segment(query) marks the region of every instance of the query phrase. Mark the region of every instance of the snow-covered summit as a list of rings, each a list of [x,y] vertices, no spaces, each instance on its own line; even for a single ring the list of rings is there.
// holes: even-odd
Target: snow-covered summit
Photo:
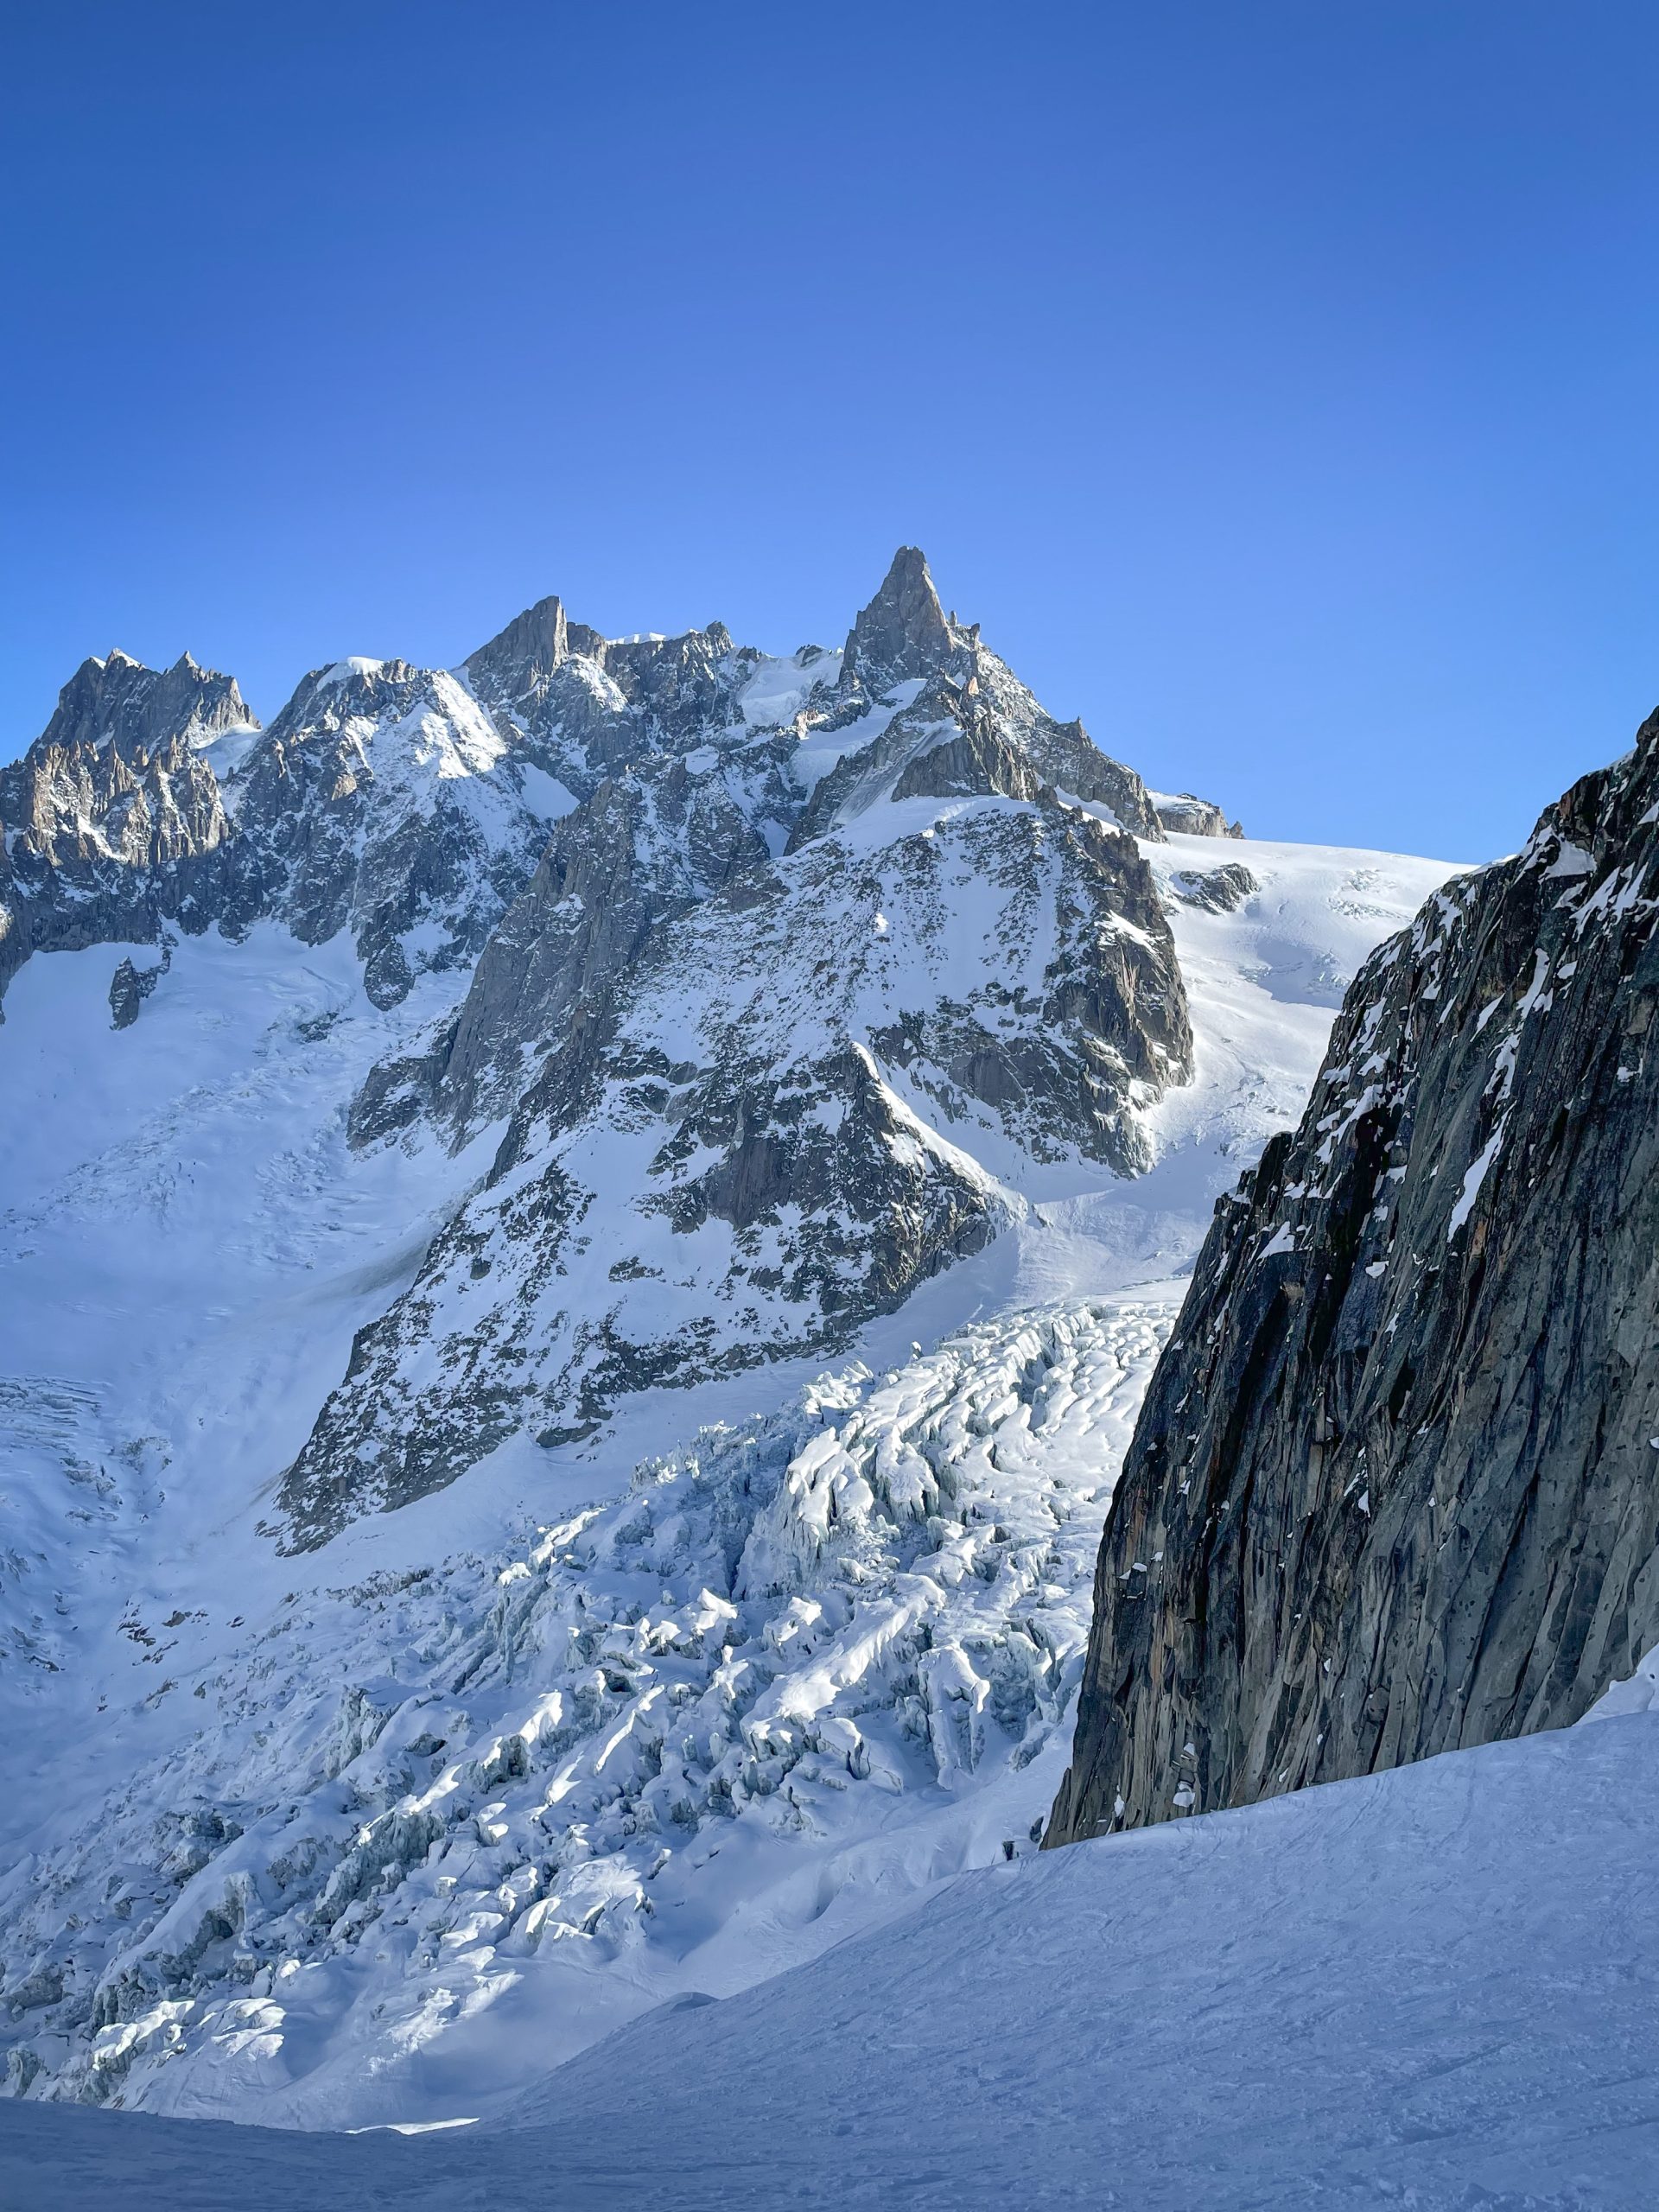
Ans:
[[[395,660],[358,659],[314,671],[229,776],[224,797],[237,829],[236,862],[244,917],[277,916],[307,942],[320,943],[348,928],[364,966],[366,989],[380,1004],[403,998],[416,974],[431,968],[463,976],[540,855],[551,822],[573,799],[512,747],[461,680]]]

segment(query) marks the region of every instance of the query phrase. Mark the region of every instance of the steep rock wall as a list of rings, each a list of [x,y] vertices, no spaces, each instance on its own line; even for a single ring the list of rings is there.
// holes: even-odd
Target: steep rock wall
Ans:
[[[1569,1722],[1659,1638],[1659,715],[1622,761],[1580,782],[1545,814],[1522,855],[1448,886],[1355,980],[1304,1120],[1220,1205],[1180,1318],[1154,1381],[1104,1534],[1073,1764],[1056,1804],[1047,1840],[1061,1843]]]

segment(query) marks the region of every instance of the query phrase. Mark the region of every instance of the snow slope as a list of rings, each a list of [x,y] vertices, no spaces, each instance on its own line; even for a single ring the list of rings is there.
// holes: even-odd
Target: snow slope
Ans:
[[[278,1480],[361,1328],[411,1276],[428,1241],[482,1172],[491,1133],[456,1160],[432,1136],[353,1152],[345,1116],[365,1071],[439,1019],[465,976],[429,972],[390,1010],[371,1005],[345,938],[311,948],[265,925],[242,944],[186,938],[139,1023],[112,1033],[105,993],[121,947],[35,956],[8,997],[0,1259],[5,1537],[0,1598],[13,1694],[0,1769],[0,1942],[12,2088],[311,2126],[423,2120],[486,2110],[632,2014],[690,1987],[731,1992],[817,1951],[1030,1835],[1062,1765],[1098,1526],[1179,1270],[1191,1262],[1216,1194],[1301,1103],[1346,976],[1447,872],[1428,861],[1193,837],[1141,849],[1162,878],[1194,1016],[1196,1079],[1148,1117],[1155,1166],[1134,1182],[1080,1159],[1050,1172],[1007,1233],[867,1332],[832,1375],[791,1359],[688,1390],[639,1392],[594,1438],[549,1451],[517,1439],[447,1491],[287,1560],[259,1532]],[[1219,860],[1248,867],[1258,887],[1229,912],[1187,895]]]
[[[505,2129],[487,2125],[417,2135],[300,2136],[21,2103],[0,2103],[0,2190],[18,2212],[107,2199],[131,2212],[282,2207],[606,2208],[649,2203],[671,2212],[778,2207],[1099,2207],[1242,2212],[1407,2205],[1420,2212],[1632,2212],[1652,2204],[1659,2155],[1659,1999],[1645,1965],[1659,1944],[1649,1840],[1659,1818],[1659,1719],[1646,1711],[964,1874],[887,1925],[737,1997],[666,2006],[553,2074]]]

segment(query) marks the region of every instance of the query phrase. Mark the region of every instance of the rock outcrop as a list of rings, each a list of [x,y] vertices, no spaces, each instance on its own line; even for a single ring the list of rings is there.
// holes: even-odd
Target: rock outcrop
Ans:
[[[130,957],[124,957],[118,965],[108,992],[112,1027],[118,1030],[130,1027],[138,1018],[144,1000],[149,996],[165,971],[167,958],[165,950],[162,960],[140,970]]]
[[[1047,1840],[1060,1843],[1570,1722],[1659,1639],[1659,715],[1624,760],[1569,790],[1515,858],[1452,882],[1356,979],[1306,1116],[1220,1205],[1177,1327],[1157,1370],[1105,1530],[1073,1763],[1055,1808]]]
[[[101,943],[156,942],[168,920],[200,931],[226,905],[229,881],[226,849],[232,832],[207,751],[230,733],[257,728],[232,679],[199,667],[187,653],[169,670],[157,672],[115,651],[104,660],[87,659],[64,689],[49,724],[21,760],[0,769],[0,996],[22,963],[35,950],[76,950]]]
[[[1172,795],[1160,793],[1152,795],[1152,804],[1163,829],[1168,833],[1243,839],[1244,832],[1240,822],[1229,823],[1222,809],[1214,803],[1189,793]]]
[[[1170,878],[1172,892],[1185,905],[1200,906],[1216,913],[1235,912],[1261,888],[1257,879],[1250,869],[1240,863],[1229,863],[1211,870],[1178,870]]]

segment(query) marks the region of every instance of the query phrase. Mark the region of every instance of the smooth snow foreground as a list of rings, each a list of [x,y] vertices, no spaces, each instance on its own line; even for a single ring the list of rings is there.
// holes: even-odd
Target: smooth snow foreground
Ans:
[[[0,2199],[17,2212],[104,2202],[132,2212],[227,2207],[467,2207],[1091,2206],[1252,2208],[1389,2204],[1418,2207],[1651,2207],[1659,2193],[1659,1889],[1650,1877],[1659,1815],[1659,1714],[1625,1712],[1577,1728],[967,1874],[881,1929],[724,2002],[683,1998],[565,2064],[520,2110],[521,2123],[420,2134],[302,2135],[33,2103],[0,2102]]]

